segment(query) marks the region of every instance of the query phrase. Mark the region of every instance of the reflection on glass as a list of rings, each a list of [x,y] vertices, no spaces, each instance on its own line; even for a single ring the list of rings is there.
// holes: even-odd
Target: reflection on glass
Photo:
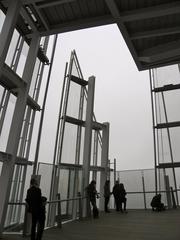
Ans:
[[[5,16],[1,10],[0,11],[0,33],[2,29],[2,27],[4,22]]]
[[[24,42],[21,55],[19,61],[17,69],[17,73],[21,78],[23,73],[26,60],[29,48],[28,44],[25,42]]]
[[[19,34],[16,29],[15,29],[12,37],[10,45],[8,51],[5,62],[8,66],[11,66],[14,54],[15,54],[16,47],[19,36]]]

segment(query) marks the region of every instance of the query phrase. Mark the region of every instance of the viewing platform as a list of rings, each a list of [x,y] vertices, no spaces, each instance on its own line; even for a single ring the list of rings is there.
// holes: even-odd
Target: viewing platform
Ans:
[[[101,212],[99,219],[88,219],[80,221],[75,221],[64,224],[61,229],[57,228],[53,228],[45,230],[44,233],[43,240],[109,240],[120,240],[118,239],[126,240],[180,240],[180,210],[178,209],[176,210],[168,210],[161,212],[154,212],[150,210],[129,210],[127,214],[123,213],[116,212],[112,209],[111,213],[107,213]],[[22,236],[13,234],[9,235],[5,234],[3,239],[8,240],[22,240]],[[23,238],[29,240],[29,237]]]

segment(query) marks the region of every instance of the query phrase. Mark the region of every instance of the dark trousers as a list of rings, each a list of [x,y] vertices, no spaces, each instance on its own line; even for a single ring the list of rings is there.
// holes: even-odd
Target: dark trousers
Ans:
[[[99,211],[96,204],[96,199],[90,199],[90,202],[93,208],[93,218],[98,218],[99,216]]]
[[[124,205],[123,208],[124,206],[124,211],[126,211],[126,203],[127,199],[125,197],[124,199],[120,199],[120,209],[122,212],[122,204]]]
[[[119,197],[114,197],[115,201],[116,209],[116,211],[120,211],[120,202]]]
[[[42,239],[43,229],[44,231],[45,219],[45,215],[37,214],[32,214],[32,220],[31,235],[31,240],[40,240]],[[37,229],[37,235],[36,232],[36,227]]]
[[[104,211],[107,212],[108,212],[108,205],[110,197],[108,196],[109,197],[105,197],[104,207]]]

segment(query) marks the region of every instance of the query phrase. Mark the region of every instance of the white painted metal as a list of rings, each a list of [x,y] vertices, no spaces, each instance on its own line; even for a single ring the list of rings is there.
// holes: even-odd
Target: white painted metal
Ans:
[[[100,194],[101,192],[100,204],[99,206],[101,211],[102,210],[104,209],[104,196],[103,198],[104,186],[105,182],[107,179],[108,168],[109,154],[109,123],[104,123],[104,127],[102,133],[102,148],[101,163],[101,167],[104,167],[105,170],[100,172]]]
[[[19,139],[21,132],[22,122],[23,124],[24,113],[26,105],[28,94],[30,84],[32,76],[37,55],[39,44],[40,38],[38,34],[34,35],[31,41],[30,47],[25,65],[24,71],[23,74],[23,78],[27,85],[20,89],[19,90],[16,103],[13,117],[9,135],[6,151],[8,153],[12,154],[12,159],[3,163],[1,174],[0,189],[1,189],[0,202],[0,233],[2,233],[7,209],[10,191],[16,156],[18,147]]]
[[[85,189],[88,185],[89,183],[90,167],[91,153],[91,149],[92,129],[93,112],[94,104],[94,96],[95,82],[95,78],[94,76],[90,76],[88,82],[88,92],[87,105],[86,114],[85,133],[84,142],[83,161],[82,180],[82,196],[86,196],[86,192]],[[87,213],[87,202],[85,199],[83,202],[83,217],[86,217]]]
[[[0,39],[0,76],[1,74],[2,68],[5,61],[8,50],[11,40],[15,26],[19,13],[21,6],[21,1],[17,0],[11,0],[10,3],[6,16],[1,32]]]

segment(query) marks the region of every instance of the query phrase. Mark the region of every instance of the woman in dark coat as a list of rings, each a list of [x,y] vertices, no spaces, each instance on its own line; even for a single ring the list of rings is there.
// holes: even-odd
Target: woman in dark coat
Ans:
[[[106,180],[104,187],[104,199],[105,197],[104,205],[104,211],[108,213],[110,212],[108,208],[108,206],[110,198],[111,193],[110,190],[110,181],[108,180]]]
[[[114,186],[113,189],[112,194],[113,192],[114,200],[115,198],[116,211],[120,211],[120,186],[118,181],[116,181]]]
[[[126,195],[127,194],[125,189],[123,183],[120,183],[119,185],[119,189],[120,199],[119,197],[120,205],[120,211],[123,212],[122,205],[123,203],[124,207],[124,212],[128,212],[126,210],[126,204],[127,200]]]

